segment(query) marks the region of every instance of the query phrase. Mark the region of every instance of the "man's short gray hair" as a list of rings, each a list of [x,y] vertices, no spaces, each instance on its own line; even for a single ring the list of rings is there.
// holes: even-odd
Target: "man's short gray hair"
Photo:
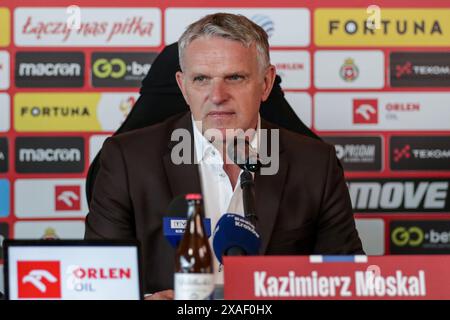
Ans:
[[[184,51],[189,44],[196,39],[204,36],[215,37],[219,37],[240,42],[247,48],[255,43],[257,51],[257,57],[261,68],[265,68],[269,66],[270,62],[268,36],[266,32],[259,26],[247,18],[241,15],[230,14],[226,13],[215,13],[204,17],[188,26],[184,33],[181,36],[178,42],[180,67],[183,71],[183,65]]]

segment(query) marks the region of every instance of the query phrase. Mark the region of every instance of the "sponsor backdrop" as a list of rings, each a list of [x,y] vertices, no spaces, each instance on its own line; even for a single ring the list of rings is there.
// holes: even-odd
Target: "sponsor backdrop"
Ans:
[[[227,1],[164,1],[160,0],[102,1],[22,1],[4,0],[0,6],[0,245],[3,238],[48,239],[82,238],[84,231],[83,221],[88,209],[84,193],[84,180],[90,163],[106,138],[119,127],[138,98],[140,82],[163,47],[175,41],[189,23],[209,13],[223,11],[243,14],[262,26],[269,35],[272,61],[281,77],[287,99],[302,120],[336,148],[336,152],[344,167],[361,237],[367,252],[374,255],[408,253],[430,254],[450,252],[450,6],[447,1],[377,1],[378,8],[370,7],[370,1],[341,1],[338,6],[331,0],[308,2],[288,1],[232,1],[232,8]]]

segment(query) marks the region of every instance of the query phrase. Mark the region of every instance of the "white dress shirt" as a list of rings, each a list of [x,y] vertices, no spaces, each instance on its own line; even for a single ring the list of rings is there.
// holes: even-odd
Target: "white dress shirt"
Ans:
[[[209,142],[202,134],[192,118],[194,136],[195,154],[198,165],[205,213],[205,217],[210,218],[212,231],[214,230],[219,219],[225,213],[232,213],[244,215],[242,192],[240,185],[240,178],[241,170],[236,184],[233,188],[229,178],[223,167],[224,162],[221,154],[212,143]],[[223,284],[223,273],[217,259],[214,254],[214,268],[216,279],[216,284]],[[258,150],[258,137],[260,137],[260,118],[258,115],[258,121],[256,133],[251,140],[250,145],[252,149]],[[212,235],[209,241],[212,249]]]

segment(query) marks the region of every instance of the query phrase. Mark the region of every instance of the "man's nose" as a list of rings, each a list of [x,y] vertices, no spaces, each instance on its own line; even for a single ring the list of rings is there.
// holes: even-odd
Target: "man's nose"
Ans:
[[[216,79],[212,82],[210,94],[210,99],[215,105],[219,105],[226,101],[227,100],[229,96],[226,85],[223,80],[219,79]]]

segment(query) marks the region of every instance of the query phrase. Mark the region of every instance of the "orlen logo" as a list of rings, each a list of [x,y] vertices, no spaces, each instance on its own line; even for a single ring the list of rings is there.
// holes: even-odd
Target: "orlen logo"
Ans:
[[[17,261],[18,279],[18,298],[61,298],[61,288],[60,265],[60,261]]]
[[[353,99],[353,124],[378,124],[378,99]]]
[[[55,186],[55,211],[77,211],[81,210],[81,195],[80,186],[77,185],[73,186]]]

